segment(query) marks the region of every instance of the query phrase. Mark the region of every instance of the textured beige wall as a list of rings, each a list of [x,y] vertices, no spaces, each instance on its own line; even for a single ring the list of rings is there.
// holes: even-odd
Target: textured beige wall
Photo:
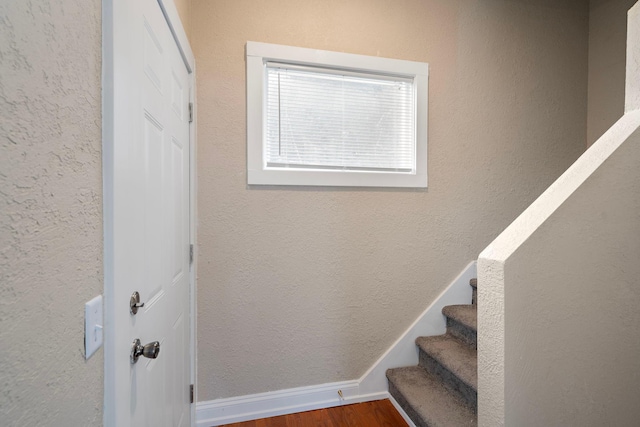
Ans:
[[[627,11],[635,4],[637,0],[591,0],[589,18],[589,58],[587,142],[588,146],[594,142],[622,116],[624,111],[626,30],[627,26]]]
[[[505,267],[506,307],[505,314],[505,415],[506,425],[529,426],[628,426],[637,425],[640,414],[638,399],[640,395],[640,309],[640,289],[638,285],[640,249],[640,169],[640,129],[636,132],[507,260]]]
[[[0,2],[0,371],[0,423],[4,426],[81,426],[102,425],[103,367],[102,349],[88,361],[84,361],[84,302],[102,293],[101,138],[101,1],[67,0],[60,2],[30,0]]]
[[[188,38],[191,39],[191,6],[192,0],[174,0],[174,3],[179,14],[182,25]]]
[[[456,274],[583,152],[586,141],[588,1],[460,0],[329,0],[325,1],[297,0],[195,0],[192,5],[192,42],[198,63],[199,276],[198,289],[198,362],[199,400],[205,400],[357,378],[381,355]],[[246,170],[244,45],[248,40],[428,62],[430,66],[429,123],[429,191],[403,191],[319,188],[246,188]]]

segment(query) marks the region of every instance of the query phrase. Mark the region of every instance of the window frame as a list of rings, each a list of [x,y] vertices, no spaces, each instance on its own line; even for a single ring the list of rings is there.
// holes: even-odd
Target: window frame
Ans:
[[[246,46],[247,124],[247,185],[306,186],[392,187],[401,188],[427,188],[427,139],[428,97],[428,64],[417,62],[271,44],[249,41]],[[282,168],[266,167],[266,95],[267,85],[266,66],[267,62],[275,62],[313,67],[338,69],[360,73],[387,74],[413,79],[415,98],[416,163],[414,172],[374,171]]]

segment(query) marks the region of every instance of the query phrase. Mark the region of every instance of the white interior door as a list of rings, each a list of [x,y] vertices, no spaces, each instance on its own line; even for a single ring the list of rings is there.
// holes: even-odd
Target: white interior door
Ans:
[[[112,135],[105,135],[105,170],[105,189],[105,424],[109,426],[188,426],[192,424],[190,395],[191,373],[190,311],[189,154],[189,112],[190,76],[171,28],[157,0],[111,0],[112,15],[104,18],[113,24],[113,51],[105,53],[105,59],[112,62],[113,96],[105,98],[105,118],[113,113]],[[139,357],[134,364],[130,357],[134,339],[140,339],[142,345],[159,341],[159,352],[156,358]],[[128,302],[133,292],[139,292],[143,306],[133,315]]]

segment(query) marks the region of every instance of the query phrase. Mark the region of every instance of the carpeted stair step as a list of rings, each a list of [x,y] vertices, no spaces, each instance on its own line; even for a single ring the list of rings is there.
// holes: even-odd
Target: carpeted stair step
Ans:
[[[447,318],[447,332],[452,335],[462,340],[477,349],[477,305],[451,305],[443,307],[442,312]]]
[[[416,344],[419,348],[419,366],[388,369],[389,392],[418,427],[444,427],[477,426],[477,280],[473,279],[469,282],[473,290],[472,304],[445,306],[441,311],[446,317],[447,332],[445,335],[416,338]]]
[[[430,374],[420,366],[413,366],[387,370],[387,377],[389,381],[389,392],[401,406],[418,427],[470,427],[477,426],[477,414],[461,399],[447,390],[439,378]]]
[[[471,279],[470,280],[470,285],[472,288],[472,304],[477,304],[477,279],[475,278]]]
[[[447,389],[461,398],[473,409],[477,408],[477,350],[449,334],[438,336],[422,337],[416,338],[416,344],[419,348],[419,364],[429,372],[439,378]]]

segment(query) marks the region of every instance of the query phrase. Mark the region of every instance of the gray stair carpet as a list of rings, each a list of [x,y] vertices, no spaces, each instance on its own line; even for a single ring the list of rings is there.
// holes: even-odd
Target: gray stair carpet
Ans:
[[[477,426],[477,281],[473,278],[470,283],[473,289],[472,304],[445,306],[442,311],[447,320],[447,331],[445,335],[416,338],[416,344],[419,350],[419,365],[415,366],[389,369],[387,373],[390,393],[418,427],[444,427]]]

